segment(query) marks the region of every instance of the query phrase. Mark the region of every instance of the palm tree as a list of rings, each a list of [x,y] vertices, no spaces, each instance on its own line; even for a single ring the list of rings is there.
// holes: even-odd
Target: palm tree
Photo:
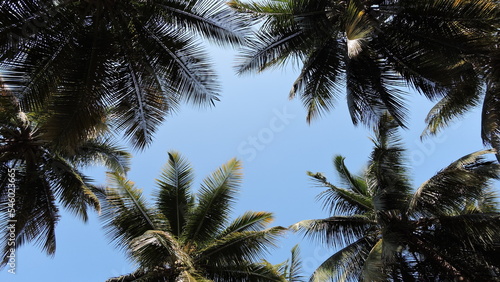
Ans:
[[[491,181],[499,178],[500,166],[497,162],[487,160],[482,157],[495,151],[485,150],[462,157],[437,173],[412,192],[408,171],[405,165],[404,150],[396,133],[397,123],[387,115],[383,115],[376,129],[375,145],[366,170],[362,175],[352,174],[346,167],[342,156],[334,157],[334,165],[344,187],[331,184],[322,173],[308,173],[316,183],[328,189],[320,194],[326,208],[333,215],[325,219],[305,220],[295,224],[291,228],[340,249],[321,264],[312,276],[311,281],[444,281],[461,280],[496,281],[500,276],[500,265],[497,257],[500,227],[500,213],[495,193],[490,188]]]
[[[131,138],[135,147],[142,148],[152,141],[152,134],[168,113],[172,112],[181,101],[188,101],[198,105],[211,105],[218,100],[219,88],[213,68],[199,39],[206,39],[219,45],[237,45],[243,41],[245,27],[221,1],[215,0],[184,1],[170,0],[127,0],[123,1],[69,0],[5,0],[0,5],[0,69],[5,82],[19,99],[22,110],[26,112],[51,112],[47,124],[47,135],[57,143],[76,146],[90,134],[96,134],[99,130],[94,127],[106,119],[112,120],[116,129],[123,130],[126,136]]]
[[[0,228],[9,234],[3,235],[0,241],[2,252],[2,266],[7,263],[10,250],[28,242],[34,242],[42,247],[47,254],[53,255],[56,250],[55,228],[59,218],[59,204],[83,220],[87,221],[89,208],[100,211],[100,204],[97,197],[94,193],[95,188],[91,179],[83,174],[79,169],[92,164],[100,164],[117,171],[124,172],[128,169],[129,154],[109,140],[99,139],[87,139],[72,151],[67,151],[60,148],[44,135],[44,119],[21,112],[16,101],[7,90],[3,89],[0,99],[0,167],[0,205],[1,219]],[[7,228],[10,224],[14,224],[15,228]]]
[[[481,98],[481,84],[478,71],[468,59],[473,55],[484,55],[494,45],[498,7],[496,1],[490,0],[469,1],[465,0],[370,0],[366,1],[354,0],[341,1],[335,0],[273,0],[261,2],[252,2],[233,0],[231,6],[259,26],[259,30],[242,55],[238,71],[244,73],[263,70],[293,61],[302,65],[302,69],[290,92],[290,98],[299,96],[308,112],[307,122],[332,109],[342,90],[344,82],[351,118],[354,123],[375,124],[383,111],[388,111],[400,125],[404,125],[407,110],[402,86],[409,86],[430,99],[439,101],[429,114],[427,133],[432,133],[458,115],[478,104]]]
[[[281,227],[266,228],[273,218],[272,214],[267,212],[247,212],[230,222],[228,218],[241,180],[240,162],[234,159],[228,162],[204,180],[196,196],[190,189],[194,178],[190,164],[176,152],[170,152],[168,162],[158,180],[154,206],[146,202],[140,191],[120,173],[109,173],[109,187],[104,190],[101,196],[105,198],[107,203],[103,211],[104,224],[111,239],[119,247],[125,250],[130,258],[139,265],[138,269],[130,274],[107,280],[112,281],[284,281],[274,268],[258,262],[259,256],[270,247],[285,230]]]

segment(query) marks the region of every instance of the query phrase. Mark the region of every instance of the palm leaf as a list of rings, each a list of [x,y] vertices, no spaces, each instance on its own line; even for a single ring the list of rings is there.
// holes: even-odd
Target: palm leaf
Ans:
[[[367,188],[365,180],[362,177],[354,175],[350,172],[346,166],[344,160],[346,158],[340,155],[336,155],[333,159],[333,163],[336,170],[343,184],[347,186],[352,190],[358,193],[363,195],[367,195]]]
[[[318,183],[318,186],[323,187],[328,187],[329,189],[319,194],[317,198],[323,200],[324,206],[330,213],[347,213],[352,212],[357,213],[361,213],[373,210],[373,203],[370,197],[350,190],[337,187],[333,184],[329,183],[323,175],[319,173],[314,174],[308,171],[308,175],[312,177],[314,181]]]
[[[264,229],[268,224],[272,222],[274,218],[272,213],[266,212],[257,212],[247,211],[243,215],[238,217],[229,224],[219,236],[219,238],[223,238],[225,236],[235,232],[254,231],[258,231]]]
[[[463,210],[467,204],[467,200],[477,200],[482,198],[484,186],[487,187],[491,180],[498,178],[498,175],[500,167],[496,164],[482,159],[482,155],[494,152],[491,150],[483,150],[465,156],[454,162],[421,185],[414,194],[410,202],[410,208],[420,212],[429,212],[433,214],[446,214],[450,212]],[[436,206],[437,202],[440,205]]]
[[[85,221],[88,219],[87,208],[89,206],[100,212],[100,204],[97,197],[92,190],[92,185],[87,177],[84,176],[63,159],[56,156],[57,157],[47,160],[50,166],[45,172],[45,177],[51,181],[52,188],[56,196],[60,201],[63,206]]]
[[[354,215],[350,216],[335,216],[324,219],[304,220],[290,226],[290,229],[294,231],[298,231],[311,238],[327,244],[333,244],[334,246],[350,244],[355,241],[365,236],[370,232],[371,228],[377,224],[374,220],[362,215]]]
[[[319,117],[322,113],[327,112],[334,107],[334,102],[337,97],[336,93],[340,90],[339,76],[341,75],[341,69],[343,65],[338,49],[341,48],[336,40],[331,39],[326,41],[309,55],[303,66],[300,74],[294,83],[290,95],[291,99],[295,97],[298,93],[308,113],[306,118],[307,122],[311,122],[314,118]]]
[[[275,245],[279,236],[283,235],[285,228],[281,227],[273,227],[268,229],[257,231],[251,231],[233,232],[211,243],[206,247],[199,251],[199,255],[196,261],[207,265],[211,265],[215,266],[220,265],[235,264],[256,261],[262,253],[268,251],[268,248]]]
[[[143,198],[141,191],[136,188],[133,183],[127,180],[121,175],[117,173],[108,173],[108,181],[110,186],[100,193],[101,197],[104,195],[102,211],[103,221],[104,227],[112,242],[116,244],[119,248],[126,249],[132,240],[140,236],[150,230],[161,230],[162,225],[155,211],[147,204]]]
[[[56,199],[51,190],[50,184],[43,178],[33,175],[29,178],[24,171],[17,170],[16,175],[17,180],[16,187],[16,211],[13,216],[8,218],[12,213],[8,212],[8,204],[7,191],[3,191],[1,197],[0,201],[3,217],[2,226],[6,233],[11,230],[7,228],[9,224],[14,224],[15,228],[14,232],[15,236],[15,246],[19,247],[28,242],[33,242],[41,247],[43,251],[50,255],[54,255],[56,248],[55,227],[59,219],[59,210],[56,204]],[[5,265],[9,260],[7,256],[10,252],[11,247],[7,240],[11,235],[8,232],[1,241],[3,250],[2,265]],[[7,220],[16,220],[14,223]]]
[[[226,223],[227,216],[231,209],[231,205],[234,201],[234,197],[241,180],[241,163],[235,159],[232,159],[216,171],[209,177],[205,179],[198,195],[197,205],[193,209],[189,216],[184,235],[186,240],[194,242],[201,243],[212,238],[221,231]]]
[[[299,282],[304,281],[304,276],[300,275],[303,271],[302,264],[302,262],[300,258],[300,249],[298,245],[295,245],[291,250],[291,254],[288,271],[287,275],[287,280],[290,282]]]
[[[362,276],[360,265],[362,266],[366,257],[375,244],[376,242],[366,237],[363,237],[343,248],[325,260],[313,273],[309,281],[319,282],[328,281],[359,281]]]
[[[279,32],[264,32],[256,35],[257,39],[255,42],[250,42],[248,49],[244,49],[244,54],[238,58],[238,67],[237,72],[241,74],[251,71],[262,71],[266,68],[282,64],[289,56],[293,59],[298,59],[300,55],[295,54],[297,49],[304,49],[303,45],[306,38],[302,31],[295,27],[287,27]]]
[[[144,268],[155,267],[167,265],[174,268],[188,268],[192,267],[191,258],[182,250],[182,246],[180,246],[175,238],[170,233],[156,230],[150,230],[130,241],[130,250],[131,254],[140,265]]]
[[[168,163],[163,170],[159,180],[157,180],[159,189],[156,195],[158,209],[169,222],[169,230],[175,237],[180,237],[183,232],[190,209],[192,205],[193,198],[190,192],[191,186],[194,176],[191,166],[179,153],[170,151]]]
[[[445,97],[440,100],[429,112],[425,120],[428,125],[422,134],[423,137],[436,134],[443,128],[449,125],[450,122],[461,116],[474,106],[478,105],[480,96],[478,95],[470,95],[470,93],[479,93],[480,83],[477,77],[471,75],[466,81],[468,82],[457,85],[450,90]]]
[[[383,271],[382,251],[384,242],[383,239],[379,239],[373,246],[366,257],[364,261],[363,268],[361,276],[363,279],[363,281],[382,281],[387,278]]]
[[[248,26],[230,10],[227,7],[224,2],[219,1],[207,0],[192,2],[185,2],[172,0],[155,1],[157,6],[162,13],[163,17],[167,18],[170,23],[187,30],[194,30],[206,38],[218,44],[226,44],[239,45],[245,41],[245,35],[247,34]]]
[[[87,165],[103,164],[109,169],[118,173],[125,174],[130,168],[130,163],[131,153],[126,152],[124,148],[118,145],[110,139],[103,140],[90,140],[84,143],[75,150],[74,155],[68,156],[68,160],[80,166]]]

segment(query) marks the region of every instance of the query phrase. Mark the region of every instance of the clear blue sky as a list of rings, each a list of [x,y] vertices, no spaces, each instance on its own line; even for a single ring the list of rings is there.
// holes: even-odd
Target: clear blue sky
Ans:
[[[154,186],[154,182],[167,158],[167,150],[178,150],[193,164],[197,177],[197,183],[226,161],[235,156],[243,162],[244,179],[234,217],[248,210],[274,212],[276,219],[274,225],[288,226],[300,220],[327,217],[314,197],[323,189],[313,187],[306,174],[307,170],[324,173],[332,183],[336,181],[331,162],[333,154],[345,155],[347,165],[355,172],[360,171],[366,163],[372,145],[369,139],[371,132],[365,127],[353,127],[346,109],[345,97],[340,95],[336,110],[308,125],[305,120],[305,112],[299,100],[288,101],[288,92],[297,74],[297,70],[292,69],[268,71],[258,75],[237,77],[233,71],[234,54],[226,50],[211,50],[223,87],[221,101],[212,109],[202,109],[189,105],[183,105],[178,112],[167,120],[157,133],[155,141],[145,152],[135,152],[129,177],[150,196]],[[0,273],[0,281],[15,282],[21,281],[82,282],[104,281],[108,278],[128,273],[135,268],[121,252],[110,245],[97,216],[92,216],[86,225],[64,211],[57,229],[57,251],[54,258],[46,257],[37,246],[26,245],[17,250],[17,275],[8,274],[5,267]],[[410,129],[403,133],[413,173],[413,179],[417,185],[457,158],[483,148],[480,138],[480,109],[477,109],[439,136],[421,142],[419,136],[424,127],[424,118],[431,105],[421,97],[412,95],[409,103],[411,110]],[[310,275],[315,268],[334,251],[289,232],[267,259],[274,263],[285,261],[293,245],[300,242],[305,274]],[[99,183],[104,184],[104,176],[102,170],[91,170],[91,175]]]

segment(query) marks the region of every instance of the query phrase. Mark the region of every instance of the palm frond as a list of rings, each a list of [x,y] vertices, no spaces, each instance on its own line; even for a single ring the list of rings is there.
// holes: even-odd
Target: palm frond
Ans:
[[[290,282],[303,282],[305,277],[302,275],[303,269],[302,262],[300,256],[300,250],[299,245],[295,245],[291,250],[291,254],[288,270],[286,276],[287,280]]]
[[[124,148],[118,145],[110,139],[98,140],[90,140],[84,143],[76,149],[76,151],[72,155],[68,157],[69,160],[79,166],[90,165],[104,165],[109,169],[118,173],[125,174],[130,168],[130,164],[131,154],[127,152]]]
[[[224,45],[226,44],[237,45],[241,44],[245,41],[245,37],[248,31],[248,27],[242,19],[238,17],[227,7],[225,3],[221,1],[207,0],[192,2],[186,2],[175,0],[165,0],[161,1],[155,1],[156,6],[161,13],[162,17],[168,20],[169,23],[186,30],[194,30],[204,37],[218,44]]]
[[[157,68],[158,64],[152,63],[158,59],[151,56],[146,47],[153,48],[159,48],[156,43],[151,43],[152,39],[144,34],[146,31],[141,29],[136,22],[120,18],[114,18],[113,22],[121,31],[119,35],[121,49],[117,51],[119,56],[118,60],[120,66],[117,70],[117,78],[115,82],[117,91],[114,95],[116,100],[113,104],[114,107],[112,112],[116,117],[117,130],[125,129],[125,136],[131,139],[135,147],[139,148],[143,148],[152,141],[152,134],[163,120],[165,115],[177,106],[177,96],[172,94],[172,90],[175,86],[166,86],[164,82],[165,78],[162,70]],[[129,24],[135,27],[129,32],[127,32]]]
[[[225,236],[235,232],[254,231],[258,231],[264,229],[270,223],[274,220],[274,216],[269,212],[260,212],[246,211],[243,215],[238,217],[230,223],[228,227],[224,229],[224,230],[219,236],[219,238],[223,238]]]
[[[186,226],[184,236],[187,240],[200,244],[214,237],[223,229],[227,219],[227,216],[231,209],[231,205],[234,201],[234,198],[241,180],[241,165],[238,160],[233,159],[222,166],[209,177],[204,180],[198,195],[197,205],[193,209],[189,216]]]
[[[317,198],[323,200],[323,206],[331,213],[343,213],[341,214],[352,212],[357,213],[361,213],[373,210],[373,203],[371,197],[346,189],[340,188],[328,182],[322,174],[308,172],[308,175],[321,187],[327,187],[329,189],[319,194]]]
[[[186,221],[193,203],[193,198],[190,191],[191,186],[194,176],[191,166],[178,152],[169,152],[168,156],[169,156],[168,164],[163,169],[159,179],[157,180],[158,190],[155,197],[157,200],[156,204],[158,209],[169,222],[169,230],[175,237],[180,237],[185,227]]]
[[[368,196],[368,192],[366,182],[361,176],[354,175],[350,172],[346,166],[344,160],[346,158],[340,155],[336,155],[333,159],[333,163],[339,177],[344,185],[348,186],[352,190],[360,194]]]
[[[138,237],[150,230],[162,230],[164,226],[158,218],[157,214],[145,201],[140,190],[135,187],[133,183],[127,180],[121,175],[117,173],[108,173],[108,178],[109,186],[98,195],[105,197],[102,204],[102,214],[104,227],[111,241],[118,247],[122,249],[127,249],[130,243],[133,239]]]
[[[384,264],[382,258],[383,246],[384,240],[380,238],[373,246],[366,257],[364,261],[361,276],[363,279],[363,281],[382,281],[388,277],[383,271]]]
[[[233,232],[209,244],[204,248],[200,250],[196,262],[211,266],[237,264],[247,262],[257,262],[262,254],[263,252],[268,252],[270,247],[276,247],[276,243],[279,237],[284,233],[286,229],[282,227],[273,227],[264,230],[254,231]]]
[[[406,123],[407,109],[405,105],[404,93],[397,88],[401,83],[400,77],[393,71],[387,70],[384,65],[379,61],[372,57],[377,55],[367,49],[360,53],[354,58],[347,61],[346,66],[346,83],[348,104],[351,118],[355,125],[359,122],[369,125],[374,125],[378,123],[378,119],[385,111],[389,112],[400,126],[404,126]]]
[[[10,211],[8,204],[9,202],[7,190],[2,191],[0,201],[1,210],[3,215],[2,227],[5,233],[1,241],[2,251],[2,261],[1,265],[5,265],[8,261],[8,256],[13,243],[9,243],[8,239],[12,238],[10,232],[15,235],[14,240],[16,248],[21,246],[28,242],[32,242],[41,247],[43,251],[50,255],[54,255],[56,248],[55,227],[59,220],[59,210],[56,204],[56,199],[51,189],[50,184],[45,179],[40,177],[43,174],[28,176],[25,171],[19,170],[16,173],[16,193],[15,212]],[[12,231],[12,226],[15,226]]]
[[[57,156],[47,160],[49,168],[45,172],[45,177],[51,182],[52,188],[56,196],[64,207],[85,221],[88,219],[87,208],[91,207],[100,212],[100,204],[99,200],[92,190],[92,185],[89,179],[83,175],[63,159]]]
[[[500,118],[500,100],[497,93],[499,93],[499,86],[496,80],[491,79],[489,80],[493,80],[487,85],[484,99],[482,107],[481,128],[481,136],[483,140],[483,143],[490,145],[498,151],[500,150],[500,126],[499,122]],[[500,159],[498,155],[497,153],[497,159]]]
[[[365,257],[369,254],[376,242],[374,240],[367,237],[363,237],[343,248],[325,260],[314,272],[311,276],[309,281],[313,282],[336,281],[358,281],[362,278],[361,267],[365,262]]]
[[[341,56],[339,56],[338,48],[342,47],[336,40],[332,39],[326,41],[309,55],[303,66],[300,74],[294,83],[289,95],[292,100],[298,93],[307,111],[306,122],[311,122],[314,118],[319,117],[322,113],[327,112],[334,107],[334,103],[337,98],[337,94],[340,90],[340,81],[341,69],[343,65]]]
[[[238,64],[237,73],[242,74],[251,71],[255,71],[260,72],[267,68],[278,65],[282,65],[287,59],[299,59],[301,55],[297,50],[303,50],[305,47],[306,36],[299,28],[291,26],[293,27],[284,27],[277,32],[262,32],[255,35],[256,39],[247,44],[249,46],[243,50],[243,54],[238,59]]]
[[[478,105],[480,97],[479,93],[480,85],[479,79],[472,74],[462,83],[452,88],[429,112],[425,120],[428,125],[422,134],[422,138],[428,135],[435,135],[443,128],[449,125],[452,121],[466,113],[470,109]],[[471,95],[471,93],[478,93],[475,95]]]
[[[265,26],[281,26],[287,24],[292,24],[294,20],[293,19],[294,10],[292,1],[277,1],[269,0],[271,1],[248,2],[247,1],[243,2],[238,0],[233,0],[227,3],[231,8],[238,12],[239,16],[245,17],[250,23],[258,23],[266,20]]]
[[[152,52],[161,52],[153,56],[158,62],[157,69],[159,69],[161,74],[165,75],[169,82],[169,87],[171,87],[177,92],[183,93],[183,99],[198,105],[213,105],[218,99],[219,86],[216,82],[217,77],[210,61],[207,57],[206,53],[195,38],[185,33],[181,30],[171,30],[164,27],[145,26],[143,32],[149,36],[144,36],[141,39],[155,47],[147,51]]]
[[[496,152],[492,150],[483,150],[465,156],[454,162],[421,185],[414,194],[410,202],[410,209],[422,212],[429,212],[436,215],[459,211],[463,210],[467,204],[467,200],[478,200],[482,198],[483,192],[491,180],[498,178],[500,167],[498,164],[488,161],[483,160],[482,156],[485,154]]]
[[[370,218],[360,215],[353,215],[349,216],[335,216],[324,219],[304,220],[290,226],[291,230],[300,232],[307,236],[326,244],[335,246],[351,244],[353,242],[369,234],[377,222]]]
[[[133,258],[140,264],[142,268],[150,268],[166,266],[169,268],[191,268],[193,264],[188,254],[186,254],[175,238],[170,233],[157,230],[148,230],[142,235],[137,237],[130,241],[130,252]]]

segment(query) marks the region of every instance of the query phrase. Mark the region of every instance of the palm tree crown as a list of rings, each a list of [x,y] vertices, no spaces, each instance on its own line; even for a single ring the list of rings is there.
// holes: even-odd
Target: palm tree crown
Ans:
[[[332,109],[340,93],[345,89],[351,117],[354,123],[375,124],[383,111],[389,111],[400,125],[405,125],[406,110],[403,86],[410,86],[427,97],[439,101],[428,117],[429,131],[433,132],[453,118],[479,102],[481,86],[477,72],[467,58],[472,54],[485,53],[487,49],[493,46],[495,27],[498,10],[496,2],[492,0],[471,1],[467,0],[364,0],[295,0],[245,1],[233,0],[231,6],[257,24],[259,29],[241,57],[238,72],[260,71],[295,60],[302,63],[302,69],[290,92],[290,97],[299,96],[308,112],[307,117],[308,121]]]
[[[284,228],[280,227],[265,228],[274,219],[269,212],[247,212],[230,222],[228,219],[241,178],[239,160],[231,160],[205,179],[197,195],[192,193],[193,172],[188,162],[175,152],[170,152],[168,162],[157,182],[158,188],[156,192],[154,207],[148,204],[141,193],[133,184],[118,173],[109,173],[110,185],[103,193],[107,202],[103,212],[106,228],[112,240],[120,247],[126,250],[129,257],[140,265],[134,273],[107,280],[111,281],[284,281],[274,267],[259,263],[260,255],[274,244],[278,236],[284,232]]]
[[[243,42],[245,27],[220,0],[183,1],[173,0],[78,1],[74,0],[13,0],[0,3],[0,69],[5,80],[20,100],[23,112],[46,111],[52,114],[47,122],[50,136],[54,141],[76,145],[89,134],[95,134],[95,125],[106,119],[111,120],[116,128],[124,131],[126,136],[132,139],[134,147],[142,148],[152,141],[152,134],[168,113],[175,109],[178,103],[185,100],[201,105],[210,105],[218,100],[219,88],[214,71],[199,39],[206,39],[220,45],[234,45]]]
[[[497,257],[500,227],[500,215],[496,198],[489,185],[491,180],[499,178],[500,167],[498,163],[484,159],[483,155],[495,152],[491,150],[480,151],[460,158],[412,191],[402,149],[396,134],[397,124],[385,114],[376,130],[375,146],[366,170],[362,176],[351,174],[344,164],[344,156],[334,157],[334,165],[345,188],[331,184],[321,173],[309,173],[313,180],[327,189],[320,195],[332,216],[325,219],[301,221],[291,227],[329,244],[342,248],[321,264],[312,276],[311,281],[428,281],[469,280],[492,281],[499,278],[500,265]]]
[[[45,118],[23,113],[10,92],[4,89],[0,101],[0,182],[2,183],[0,192],[1,228],[10,234],[3,235],[0,241],[2,250],[2,267],[8,260],[7,256],[12,246],[18,247],[27,242],[34,242],[41,246],[48,254],[54,254],[56,249],[55,227],[59,219],[59,212],[58,203],[85,221],[88,217],[88,208],[100,211],[100,204],[97,197],[94,193],[95,189],[91,179],[79,171],[82,167],[93,164],[105,165],[109,169],[124,172],[128,169],[129,154],[109,140],[88,138],[82,141],[79,146],[70,151],[51,142],[44,134]],[[15,223],[15,232],[11,234],[11,230],[7,230],[7,225]],[[15,239],[12,243],[8,239]],[[16,238],[11,238],[14,233]]]

